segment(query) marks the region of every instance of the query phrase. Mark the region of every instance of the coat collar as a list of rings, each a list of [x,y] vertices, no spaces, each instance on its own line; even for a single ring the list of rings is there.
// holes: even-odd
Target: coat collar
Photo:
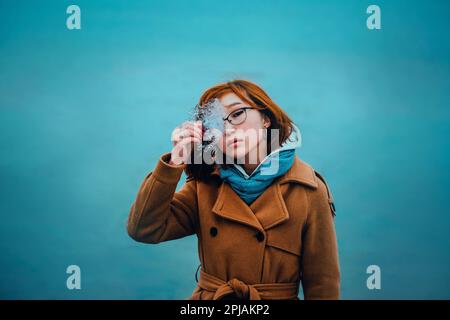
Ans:
[[[313,168],[307,163],[299,159],[299,158],[296,154],[293,165],[291,167],[283,176],[279,177],[276,181],[277,183],[282,184],[289,182],[294,182],[308,186],[314,188],[314,189],[318,187],[317,179]],[[220,171],[217,165],[211,174],[211,175],[220,178]]]
[[[278,178],[249,206],[236,194],[228,183],[222,183],[219,189],[219,193],[212,210],[216,214],[224,218],[248,225],[262,231],[276,226],[289,219],[289,213],[286,207],[281,191],[280,185],[287,183],[296,183],[310,187],[314,189],[318,187],[317,179],[313,169],[310,165],[296,157],[291,168],[282,176]],[[220,177],[220,172],[217,165],[211,175]]]
[[[286,174],[281,177],[278,182],[281,184],[289,182],[294,182],[305,185],[311,187],[315,189],[318,187],[317,179],[313,168],[307,163],[299,159],[298,156],[295,156],[294,164],[292,166],[286,173]]]

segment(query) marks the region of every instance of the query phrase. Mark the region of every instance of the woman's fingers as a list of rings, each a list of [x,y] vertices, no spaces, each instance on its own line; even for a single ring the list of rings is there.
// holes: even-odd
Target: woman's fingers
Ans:
[[[171,161],[176,164],[187,163],[190,159],[190,154],[192,150],[192,144],[202,144],[202,122],[200,121],[192,122],[194,121],[189,121],[184,123],[178,127],[173,130],[171,139],[173,143],[173,148],[171,154]]]
[[[182,145],[194,142],[195,143],[202,143],[202,140],[196,137],[188,136],[189,137],[185,137],[180,140],[178,144],[182,144]]]
[[[200,139],[193,137],[188,137],[181,139],[179,143],[178,143],[174,146],[172,154],[173,154],[177,157],[176,162],[186,163],[192,150],[192,143],[196,143],[200,144],[202,143],[201,139]]]
[[[182,140],[186,138],[192,138],[201,139],[201,136],[195,133],[191,130],[181,130],[173,134],[172,139],[172,140],[174,143],[174,144],[178,143]]]
[[[185,122],[182,127],[184,130],[188,130],[189,132],[193,132],[194,136],[196,136],[199,138],[201,138],[202,134],[202,122],[200,121],[195,121],[197,122],[188,121],[190,122]]]
[[[173,131],[172,136],[172,140],[175,144],[179,142],[182,139],[186,137],[194,137],[198,139],[202,139],[201,129],[199,129],[199,126],[196,126],[191,124],[187,124],[185,125],[177,128]]]
[[[200,121],[190,121],[183,123],[180,127],[184,129],[193,129],[193,130],[201,132],[202,126],[202,122]]]

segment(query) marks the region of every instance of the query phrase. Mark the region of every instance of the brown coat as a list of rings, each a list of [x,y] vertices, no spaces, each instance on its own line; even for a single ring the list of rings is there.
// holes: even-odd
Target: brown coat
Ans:
[[[286,174],[278,178],[249,206],[237,195],[227,183],[222,183],[217,169],[212,173],[211,181],[207,183],[188,177],[180,190],[175,191],[185,165],[169,165],[170,153],[164,153],[154,169],[145,177],[130,211],[127,228],[129,236],[137,241],[154,244],[196,234],[198,238],[198,250],[201,266],[199,282],[189,299],[219,299],[231,294],[238,298],[261,299],[298,299],[299,284],[302,284],[305,299],[339,299],[340,272],[334,221],[334,206],[332,196],[324,179],[309,165],[296,157],[293,165]]]

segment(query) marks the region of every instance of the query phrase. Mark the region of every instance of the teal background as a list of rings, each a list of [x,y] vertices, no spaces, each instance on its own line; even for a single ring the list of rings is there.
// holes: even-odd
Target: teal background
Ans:
[[[196,284],[194,276],[198,264],[196,236],[154,245],[138,244],[129,238],[124,227],[128,213],[142,179],[153,169],[160,155],[170,150],[171,130],[183,121],[204,90],[219,82],[240,77],[256,82],[298,123],[303,135],[303,145],[298,155],[326,177],[335,198],[343,299],[450,299],[450,237],[449,233],[450,147],[450,2],[446,1],[203,1],[75,1],[81,8],[82,29],[69,31],[66,27],[68,1],[0,1],[0,7],[0,257],[0,299],[182,299],[190,295]],[[373,3],[382,7],[382,30],[369,31],[366,27],[366,8]],[[66,267],[72,264],[81,266],[82,290],[66,289]],[[381,290],[368,290],[366,268],[372,264],[380,265],[382,274]]]

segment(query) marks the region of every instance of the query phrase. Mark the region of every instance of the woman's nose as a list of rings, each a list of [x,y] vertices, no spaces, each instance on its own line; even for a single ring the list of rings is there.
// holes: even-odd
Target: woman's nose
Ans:
[[[234,125],[230,124],[229,121],[225,121],[224,128],[226,132],[231,132],[231,131],[235,132],[234,131],[236,128],[235,129]]]

